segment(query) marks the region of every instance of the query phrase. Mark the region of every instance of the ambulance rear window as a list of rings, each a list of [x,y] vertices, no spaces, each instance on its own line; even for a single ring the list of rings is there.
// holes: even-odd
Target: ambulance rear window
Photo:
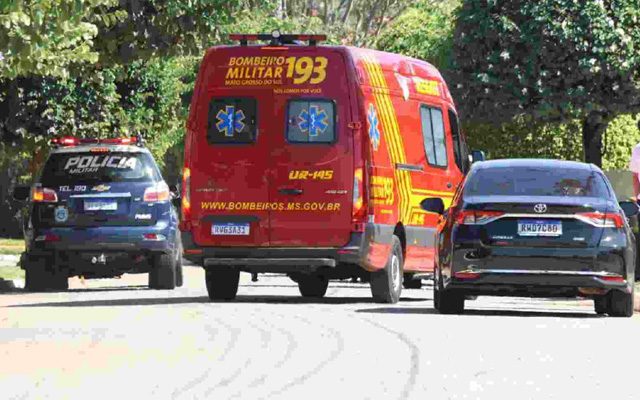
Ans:
[[[290,100],[288,106],[287,140],[292,143],[332,143],[335,139],[335,106],[332,101],[324,100]]]
[[[208,144],[234,144],[251,143],[255,142],[256,136],[256,100],[251,98],[213,98],[210,103],[207,136]]]

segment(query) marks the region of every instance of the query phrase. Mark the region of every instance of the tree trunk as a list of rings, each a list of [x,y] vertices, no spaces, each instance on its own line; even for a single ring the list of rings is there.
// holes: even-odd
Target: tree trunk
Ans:
[[[582,136],[585,162],[594,164],[600,168],[602,164],[603,150],[603,135],[606,130],[611,118],[609,113],[601,111],[591,111],[583,121],[582,128]]]

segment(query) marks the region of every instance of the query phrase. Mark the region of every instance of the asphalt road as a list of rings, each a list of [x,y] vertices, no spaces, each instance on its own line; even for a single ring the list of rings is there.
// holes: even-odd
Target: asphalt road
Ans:
[[[71,281],[71,292],[38,294],[17,293],[0,295],[0,399],[8,399],[270,399],[511,399],[598,399],[602,398],[639,399],[638,370],[640,330],[639,317],[615,319],[595,315],[591,301],[560,301],[502,298],[482,298],[468,303],[468,312],[460,316],[438,315],[432,308],[431,286],[403,291],[402,301],[395,305],[372,304],[368,285],[332,281],[326,299],[312,301],[300,298],[296,285],[285,277],[262,276],[254,283],[243,273],[237,301],[229,303],[209,303],[201,268],[186,268],[184,287],[171,291],[153,291],[145,289],[146,275],[127,276],[119,280]]]

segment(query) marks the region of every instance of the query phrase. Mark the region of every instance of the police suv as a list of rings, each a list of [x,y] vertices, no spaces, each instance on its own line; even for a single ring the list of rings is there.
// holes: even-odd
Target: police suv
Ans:
[[[26,249],[22,256],[21,265],[26,275],[25,289],[33,291],[52,290],[67,290],[69,277],[100,278],[116,277],[126,273],[149,273],[149,287],[156,289],[171,289],[182,285],[181,241],[177,226],[179,217],[172,201],[179,196],[177,188],[170,188],[164,180],[149,150],[145,148],[142,139],[138,137],[111,139],[82,139],[67,137],[53,139],[51,152],[33,186],[17,186],[14,191],[14,199],[29,202],[23,224]]]

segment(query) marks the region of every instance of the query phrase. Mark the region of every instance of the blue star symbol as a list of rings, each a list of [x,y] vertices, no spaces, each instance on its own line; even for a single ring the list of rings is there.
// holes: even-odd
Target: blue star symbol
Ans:
[[[303,132],[309,132],[309,137],[315,137],[322,133],[324,133],[328,127],[328,121],[327,123],[328,116],[325,111],[317,106],[311,106],[308,111],[304,108],[299,116],[299,121],[298,125],[300,130]]]
[[[380,132],[378,126],[379,122],[376,110],[373,105],[374,104],[370,104],[367,119],[369,124],[369,128],[368,133],[370,137],[374,150],[377,151],[380,143]]]
[[[226,105],[224,110],[219,110],[216,116],[217,120],[216,127],[219,132],[224,132],[225,136],[232,137],[234,133],[234,131],[239,133],[243,130],[245,126],[244,122],[245,116],[243,110],[237,110],[236,112],[235,106],[230,106]]]

